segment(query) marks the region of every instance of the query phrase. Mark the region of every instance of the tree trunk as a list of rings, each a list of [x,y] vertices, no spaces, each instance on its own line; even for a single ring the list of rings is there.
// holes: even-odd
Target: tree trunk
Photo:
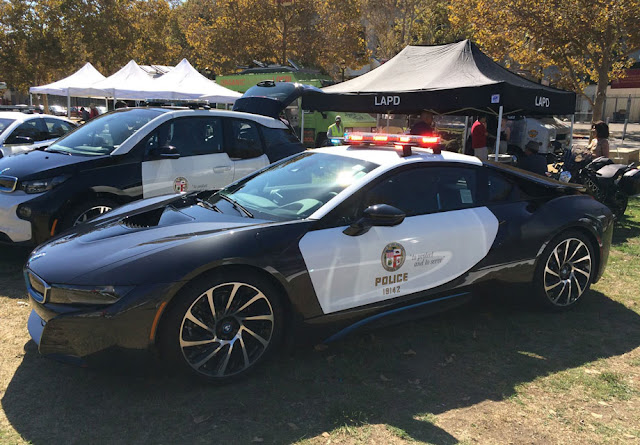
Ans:
[[[606,94],[609,81],[608,71],[609,71],[608,67],[602,67],[599,71],[597,87],[595,100],[593,106],[592,123],[602,120],[603,116],[603,105],[606,98]]]

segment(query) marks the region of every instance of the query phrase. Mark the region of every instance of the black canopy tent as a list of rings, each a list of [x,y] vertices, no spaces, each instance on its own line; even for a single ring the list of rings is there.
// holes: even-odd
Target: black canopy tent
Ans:
[[[576,94],[535,83],[509,71],[488,57],[469,39],[457,43],[435,46],[408,46],[393,58],[379,67],[359,77],[331,86],[323,88],[321,92],[309,92],[303,99],[303,108],[316,111],[343,111],[381,113],[413,114],[425,109],[436,111],[440,114],[475,114],[479,112],[492,112],[497,114],[501,105],[505,114],[548,115],[569,115],[574,113]]]
[[[480,113],[505,114],[534,115],[573,115],[575,111],[576,94],[572,92],[565,91],[535,83],[507,70],[487,56],[469,39],[456,43],[434,46],[408,46],[393,58],[379,67],[357,78],[305,94],[301,102],[304,109],[315,111],[344,111],[378,113],[413,114],[427,109],[439,114],[472,115]]]

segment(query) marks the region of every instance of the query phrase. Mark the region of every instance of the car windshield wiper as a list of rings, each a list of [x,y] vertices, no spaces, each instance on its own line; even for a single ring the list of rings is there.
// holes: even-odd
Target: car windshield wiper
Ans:
[[[214,205],[203,199],[199,198],[196,197],[196,201],[202,206],[207,209],[215,211],[219,213],[223,213],[218,207]]]
[[[53,149],[46,148],[48,149],[43,150],[47,152],[58,153],[65,154],[70,156],[73,155],[69,152],[61,150]]]
[[[246,216],[252,218],[254,218],[253,214],[237,202],[231,198],[227,196],[222,194],[218,194],[219,197],[232,204],[234,208],[238,210]]]

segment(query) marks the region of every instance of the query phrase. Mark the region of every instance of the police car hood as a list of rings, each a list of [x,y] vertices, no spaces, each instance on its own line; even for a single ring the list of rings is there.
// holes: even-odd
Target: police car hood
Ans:
[[[100,284],[95,281],[101,269],[135,261],[147,262],[155,252],[175,247],[180,244],[189,243],[196,241],[199,246],[210,245],[211,238],[222,237],[250,227],[272,224],[270,221],[248,218],[232,212],[220,213],[195,204],[195,198],[186,198],[172,196],[140,201],[124,206],[105,216],[64,233],[37,248],[32,254],[26,266],[50,283],[69,284]],[[135,281],[135,276],[126,279]],[[162,276],[156,278],[161,282]]]
[[[111,157],[107,155],[103,156],[87,156],[71,155],[54,152],[36,150],[28,152],[0,158],[0,174],[16,177],[20,180],[41,179],[48,178],[63,174],[71,173],[78,169],[84,169],[88,168],[89,164],[104,162]]]

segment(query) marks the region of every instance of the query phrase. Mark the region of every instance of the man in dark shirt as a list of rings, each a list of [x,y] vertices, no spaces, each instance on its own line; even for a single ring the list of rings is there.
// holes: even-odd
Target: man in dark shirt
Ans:
[[[546,156],[538,153],[541,143],[531,140],[525,145],[524,155],[519,159],[518,166],[519,168],[541,175],[545,176],[548,170]]]
[[[433,126],[433,115],[430,111],[423,110],[420,115],[420,120],[411,127],[410,134],[415,135],[429,136],[434,133]]]

